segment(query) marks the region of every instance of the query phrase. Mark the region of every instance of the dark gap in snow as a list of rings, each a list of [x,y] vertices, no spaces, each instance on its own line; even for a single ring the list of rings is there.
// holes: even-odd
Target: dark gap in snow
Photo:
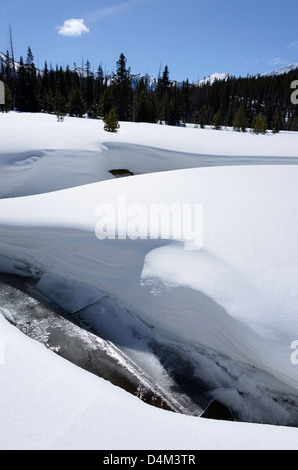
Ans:
[[[226,405],[220,402],[221,401],[214,400],[205,411],[201,416],[202,418],[218,420],[229,421],[234,421],[234,418],[229,409]]]
[[[110,172],[115,178],[119,178],[124,177],[134,176],[134,172],[133,174],[131,171],[124,169],[114,169],[116,170],[111,170]]]

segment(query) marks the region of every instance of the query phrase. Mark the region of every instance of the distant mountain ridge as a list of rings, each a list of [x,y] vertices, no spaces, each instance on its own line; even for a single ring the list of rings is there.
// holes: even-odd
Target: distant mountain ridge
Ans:
[[[276,76],[280,75],[287,74],[298,69],[298,63],[293,63],[295,64],[289,64],[289,65],[266,73],[261,75],[262,76]]]

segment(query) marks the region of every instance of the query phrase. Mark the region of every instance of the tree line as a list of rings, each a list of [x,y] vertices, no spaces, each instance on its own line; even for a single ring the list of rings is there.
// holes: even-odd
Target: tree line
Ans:
[[[51,67],[45,62],[43,70],[38,70],[34,62],[33,54],[29,46],[25,61],[22,56],[17,64],[7,51],[0,68],[0,78],[5,84],[6,102],[1,111],[16,110],[26,112],[40,112],[81,117],[87,114],[92,119],[104,118],[114,108],[120,121],[148,122],[153,123],[163,122],[169,125],[180,125],[184,123],[192,123],[198,127],[212,126],[217,129],[226,126],[242,132],[251,127],[257,133],[272,129],[274,133],[283,130],[298,131],[298,107],[291,102],[291,83],[298,78],[298,70],[286,74],[274,76],[248,76],[244,78],[229,77],[223,81],[216,81],[212,84],[206,83],[199,86],[191,83],[187,80],[179,84],[171,80],[167,65],[157,81],[157,85],[152,89],[144,78],[134,82],[126,57],[122,52],[116,64],[116,71],[107,77],[100,64],[95,74],[88,60],[82,69],[75,67]]]

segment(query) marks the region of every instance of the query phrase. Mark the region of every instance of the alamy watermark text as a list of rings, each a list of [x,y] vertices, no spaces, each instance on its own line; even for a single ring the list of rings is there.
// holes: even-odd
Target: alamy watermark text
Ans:
[[[0,83],[0,105],[4,105],[5,103],[5,87],[3,82],[1,80]]]
[[[142,239],[142,240],[149,239],[154,240],[158,239],[167,240],[172,240],[184,242],[186,250],[198,250],[202,248],[203,244],[203,204],[156,204],[144,205],[139,203],[129,204],[125,196],[120,196],[115,204],[100,204],[97,208],[95,214],[99,219],[96,225],[95,233],[97,238],[101,240],[129,239],[133,240]]]
[[[298,103],[298,80],[294,80],[291,85],[291,89],[295,89],[295,90],[291,95],[291,100],[292,104],[297,105]]]
[[[291,343],[291,348],[293,351],[291,355],[291,361],[292,365],[298,365],[298,340],[296,340]]]

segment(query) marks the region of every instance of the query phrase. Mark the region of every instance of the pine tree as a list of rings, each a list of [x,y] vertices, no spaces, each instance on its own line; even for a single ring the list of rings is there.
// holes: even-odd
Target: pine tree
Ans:
[[[197,110],[196,110],[193,116],[194,127],[197,128],[198,128],[198,127],[200,123],[200,112]]]
[[[100,64],[97,71],[96,80],[96,100],[98,101],[99,98],[103,92],[105,87],[105,81],[103,69],[101,65]]]
[[[57,112],[57,122],[64,122],[65,115],[59,110]]]
[[[163,93],[165,93],[167,89],[171,86],[171,84],[169,76],[169,69],[167,65],[166,65],[162,76],[159,80],[159,84],[161,89]]]
[[[72,89],[69,96],[69,109],[68,109],[70,116],[79,117],[81,118],[85,113],[86,109],[81,90],[77,85],[76,87],[72,88]]]
[[[5,99],[4,110],[6,113],[13,109],[13,97],[9,87],[7,86],[9,85],[5,85]]]
[[[292,121],[291,125],[290,130],[296,132],[298,131],[298,116],[296,117],[295,117]]]
[[[168,122],[170,117],[170,103],[171,99],[170,92],[171,83],[169,77],[169,69],[166,64],[163,74],[161,78],[159,78],[156,92],[159,105],[158,118],[161,122],[162,121]]]
[[[27,85],[27,80],[26,71],[22,55],[20,58],[18,71],[17,74],[17,81],[16,102],[16,107],[19,111],[23,112],[24,111],[28,111],[27,107],[28,107]]]
[[[111,87],[106,87],[100,97],[98,103],[99,115],[102,116],[107,116],[107,115],[113,107],[113,88]]]
[[[178,97],[176,93],[173,92],[169,94],[169,105],[167,118],[165,120],[167,125],[174,126],[178,126],[180,123],[180,109],[179,104]]]
[[[205,106],[203,106],[200,111],[200,118],[199,122],[201,130],[202,129],[204,129],[206,124],[206,110]]]
[[[26,111],[33,112],[37,112],[40,110],[39,97],[39,82],[37,74],[37,70],[34,63],[34,57],[32,51],[29,46],[28,49],[25,67],[26,71]]]
[[[238,109],[235,118],[233,122],[233,129],[239,132],[241,131],[244,132],[246,131],[247,123],[247,119],[246,117],[244,105],[241,105]]]
[[[151,118],[150,113],[149,102],[147,96],[147,94],[145,90],[141,90],[138,95],[137,97],[136,112],[136,122],[150,122]]]
[[[252,126],[253,130],[253,133],[258,134],[265,134],[267,130],[268,125],[267,124],[267,120],[266,116],[261,113],[258,113],[253,120]]]
[[[120,128],[120,125],[118,121],[118,117],[115,108],[112,108],[104,120],[104,130],[107,132],[116,133],[119,128]]]
[[[96,102],[95,90],[94,81],[94,75],[91,71],[91,65],[89,61],[90,60],[87,60],[85,68],[86,76],[85,80],[86,86],[85,95],[85,99],[87,107],[87,111],[89,116],[92,116],[93,113],[94,105]]]
[[[130,68],[126,68],[127,60],[122,52],[119,59],[117,62],[117,68],[116,73],[113,78],[113,84],[112,89],[114,105],[118,116],[120,121],[128,121],[132,119],[133,91],[131,81],[131,73]]]
[[[219,109],[214,116],[213,123],[213,129],[217,130],[221,129],[221,113]]]
[[[272,133],[276,134],[280,132],[281,128],[281,121],[280,114],[277,112],[275,112],[273,119]]]

